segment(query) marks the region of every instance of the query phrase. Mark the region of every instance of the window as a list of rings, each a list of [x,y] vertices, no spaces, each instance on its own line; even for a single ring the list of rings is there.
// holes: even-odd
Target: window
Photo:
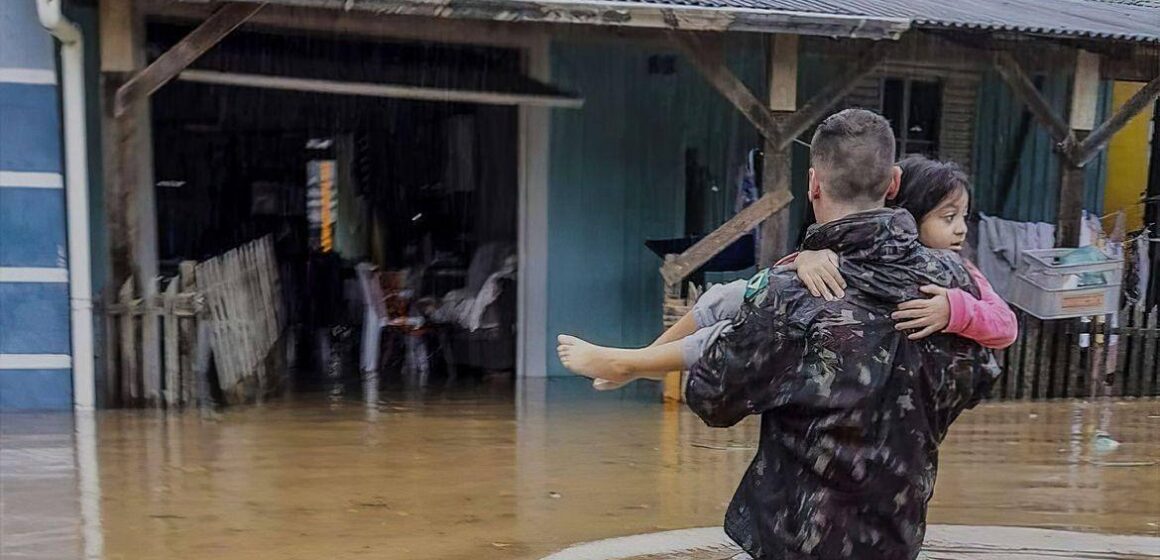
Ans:
[[[899,157],[905,154],[920,154],[937,157],[939,148],[938,142],[942,103],[942,82],[894,78],[884,78],[882,82],[882,106],[884,116],[890,121],[895,132]]]

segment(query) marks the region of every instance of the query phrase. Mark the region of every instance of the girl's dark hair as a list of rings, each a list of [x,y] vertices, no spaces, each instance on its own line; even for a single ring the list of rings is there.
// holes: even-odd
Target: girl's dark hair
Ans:
[[[887,203],[891,206],[906,209],[919,222],[930,212],[934,210],[944,199],[960,190],[971,191],[968,177],[955,163],[933,160],[921,155],[910,155],[898,163],[902,171],[899,191],[895,198]]]

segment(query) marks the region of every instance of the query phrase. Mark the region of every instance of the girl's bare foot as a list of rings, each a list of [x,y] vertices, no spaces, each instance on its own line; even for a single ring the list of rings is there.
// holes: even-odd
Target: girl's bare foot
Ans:
[[[577,374],[594,379],[602,379],[614,382],[620,383],[631,379],[630,372],[615,358],[618,350],[594,345],[575,337],[561,334],[558,338],[558,355],[563,365],[571,371]]]

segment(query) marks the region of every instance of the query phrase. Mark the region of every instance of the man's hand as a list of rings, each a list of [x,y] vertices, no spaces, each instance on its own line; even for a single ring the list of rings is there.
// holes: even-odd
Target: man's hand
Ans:
[[[892,313],[892,318],[898,322],[895,328],[899,331],[920,329],[907,337],[912,340],[921,339],[942,331],[948,326],[950,315],[950,306],[946,288],[934,285],[927,285],[920,288],[921,292],[933,296],[929,298],[908,301],[899,305],[896,312]]]
[[[847,286],[838,269],[838,255],[830,250],[825,249],[818,251],[801,251],[789,266],[791,270],[795,270],[799,279],[814,297],[821,297],[828,301],[833,301],[844,297],[844,290]]]

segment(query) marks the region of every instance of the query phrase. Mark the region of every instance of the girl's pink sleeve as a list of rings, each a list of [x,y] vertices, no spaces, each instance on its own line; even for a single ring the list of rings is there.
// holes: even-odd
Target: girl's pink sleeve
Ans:
[[[990,284],[977,268],[969,263],[963,262],[979,289],[981,297],[977,299],[969,293],[959,289],[948,290],[947,294],[950,310],[950,317],[945,332],[959,335],[974,340],[985,347],[995,349],[1005,348],[1013,344],[1018,335],[1018,324],[1014,313],[1004,300],[996,294]]]
[[[783,257],[783,258],[776,262],[774,266],[783,266],[794,262],[798,255],[798,251],[795,251]]]

